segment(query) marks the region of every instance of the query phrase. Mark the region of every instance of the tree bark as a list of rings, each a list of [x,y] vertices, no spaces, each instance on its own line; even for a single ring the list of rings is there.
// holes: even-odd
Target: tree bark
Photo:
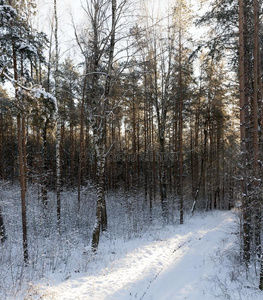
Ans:
[[[93,130],[95,149],[97,164],[97,196],[96,219],[95,225],[93,230],[92,245],[93,252],[97,250],[99,242],[100,230],[105,231],[107,230],[107,216],[105,196],[105,169],[106,125],[109,106],[109,99],[112,81],[113,62],[115,43],[116,20],[117,0],[111,0],[111,29],[110,36],[109,53],[107,65],[107,74],[105,84],[105,89],[103,99],[103,101],[96,96],[96,89],[98,85],[98,77],[96,74],[98,70],[99,61],[98,34],[98,27],[97,20],[99,7],[95,6],[93,27],[94,35],[94,39],[93,43],[94,47],[94,62],[93,89],[94,105],[95,103],[94,112],[95,114],[93,122]]]
[[[58,96],[59,96],[58,86],[59,68],[58,63],[59,65],[59,60],[58,39],[58,26],[57,5],[57,0],[54,0],[54,12],[55,28],[54,32],[55,40],[55,83],[56,111],[56,117],[55,115],[56,121],[56,185],[57,207],[57,225],[58,231],[60,231],[61,221],[61,159],[60,155],[61,143],[61,124],[59,114]]]
[[[17,119],[17,131],[18,145],[19,167],[20,191],[21,189],[21,200],[22,222],[23,244],[23,255],[24,261],[27,265],[29,259],[28,250],[27,227],[26,203],[26,164],[25,166],[26,161],[25,150],[23,142],[23,137],[24,131],[23,127],[24,123],[22,120],[21,114],[22,113],[18,112]],[[14,77],[15,82],[18,80],[17,63],[17,58],[15,49],[15,45],[13,43],[13,61]],[[17,86],[15,89],[15,97],[18,104],[20,101],[18,94]],[[21,107],[18,108],[21,109]]]
[[[181,26],[182,18],[182,9],[181,4],[180,2],[179,23],[179,75],[179,186],[180,208],[180,224],[184,224],[184,208],[183,189],[183,110],[182,83],[182,30]]]
[[[261,252],[261,216],[261,202],[258,195],[258,189],[260,188],[258,183],[259,177],[259,136],[258,132],[259,120],[258,115],[259,117],[259,110],[258,106],[259,98],[259,80],[261,80],[259,77],[259,19],[258,4],[258,0],[254,0],[254,44],[254,90],[252,111],[253,115],[252,114],[253,126],[253,168],[254,178],[256,179],[254,183],[255,199],[252,200],[256,203],[254,204],[255,210],[255,241],[257,249],[256,250],[259,256]]]
[[[24,261],[27,265],[29,259],[28,250],[27,228],[27,224],[26,203],[26,167],[24,164],[23,143],[23,133],[22,122],[20,114],[17,116],[17,120],[18,142],[19,164],[20,185],[21,193],[22,220],[23,244],[23,253]]]
[[[246,108],[247,101],[246,96],[246,82],[245,65],[246,61],[245,52],[245,42],[244,33],[246,29],[246,23],[244,11],[244,0],[239,0],[239,74],[240,96],[240,123],[241,145],[241,154],[242,166],[241,173],[242,179],[241,179],[243,215],[243,258],[247,266],[250,260],[250,222],[250,205],[248,197],[247,184],[246,180],[247,180],[246,168],[247,162],[247,156],[246,141],[247,137]]]
[[[85,96],[87,81],[87,75],[86,77],[84,73],[84,78],[82,91],[82,95],[80,113],[80,147],[79,158],[78,177],[78,209],[80,212],[81,196],[81,189],[83,173],[84,153],[84,112]],[[87,66],[85,69],[85,74],[87,70]]]

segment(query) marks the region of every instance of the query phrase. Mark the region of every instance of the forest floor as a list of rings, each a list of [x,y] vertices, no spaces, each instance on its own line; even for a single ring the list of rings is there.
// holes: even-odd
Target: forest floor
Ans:
[[[78,273],[77,269],[66,278],[60,274],[52,273],[46,274],[45,278],[33,285],[31,290],[24,299],[67,300],[77,299],[82,300],[126,300],[130,299],[149,300],[197,300],[230,299],[239,300],[244,299],[263,300],[263,296],[256,287],[256,282],[245,280],[242,269],[238,263],[238,247],[237,243],[238,231],[237,216],[234,212],[216,211],[207,213],[198,213],[193,217],[187,218],[184,225],[162,226],[146,233],[137,238],[124,242],[117,239],[113,241],[103,237],[98,252],[94,254],[84,249],[82,254],[88,261],[87,273]]]

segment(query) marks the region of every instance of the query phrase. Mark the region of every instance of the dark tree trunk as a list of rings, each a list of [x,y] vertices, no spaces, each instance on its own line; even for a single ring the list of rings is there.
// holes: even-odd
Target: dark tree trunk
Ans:
[[[48,203],[47,192],[47,179],[48,173],[47,175],[48,170],[47,165],[47,133],[48,119],[47,119],[44,126],[42,134],[43,141],[42,150],[42,162],[43,160],[42,167],[42,173],[41,188],[42,202],[44,205],[44,207],[46,207]]]
[[[19,177],[20,181],[22,216],[22,221],[23,243],[23,255],[24,261],[27,265],[29,259],[28,250],[27,227],[26,203],[26,158],[25,151],[26,153],[25,144],[25,128],[23,128],[24,124],[24,118],[21,117],[20,113],[18,113],[17,118],[17,132],[18,146],[19,168]],[[14,78],[16,82],[18,80],[17,63],[15,47],[13,44],[13,58]],[[15,97],[17,102],[19,103],[21,99],[19,99],[17,87],[15,90]]]
[[[248,193],[248,186],[246,170],[248,149],[247,148],[247,138],[248,140],[247,131],[247,108],[248,102],[246,92],[246,86],[247,82],[246,77],[246,69],[245,44],[246,20],[244,10],[244,0],[239,0],[239,74],[240,96],[240,121],[241,143],[241,153],[242,165],[241,174],[242,178],[241,183],[242,190],[243,220],[243,258],[247,266],[248,266],[250,259],[250,254],[251,226],[251,218],[250,203]]]
[[[0,239],[1,243],[4,243],[7,237],[6,236],[5,228],[4,223],[2,212],[2,208],[0,203]]]
[[[183,106],[182,85],[182,43],[181,38],[182,40],[181,25],[182,20],[181,11],[181,4],[180,6],[180,14],[179,19],[180,17],[179,34],[179,186],[180,208],[180,224],[184,224],[184,200],[183,181]]]
[[[61,123],[59,115],[59,110],[58,99],[59,93],[58,89],[59,65],[59,60],[58,37],[58,27],[57,4],[57,0],[54,0],[54,12],[55,28],[54,32],[55,42],[55,86],[56,108],[56,117],[55,115],[56,121],[56,185],[57,207],[57,227],[59,232],[60,232],[61,220],[61,154]]]

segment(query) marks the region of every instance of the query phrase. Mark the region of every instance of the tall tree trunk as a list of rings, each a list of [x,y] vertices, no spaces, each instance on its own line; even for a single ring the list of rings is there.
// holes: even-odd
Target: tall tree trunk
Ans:
[[[18,142],[19,164],[20,185],[21,193],[22,220],[23,244],[23,253],[24,261],[27,265],[29,258],[28,253],[28,249],[27,228],[27,224],[26,203],[26,168],[24,164],[25,160],[24,161],[23,146],[23,135],[22,120],[20,114],[17,116],[17,120]]]
[[[84,111],[85,95],[87,82],[87,78],[86,74],[87,70],[87,66],[85,69],[85,71],[83,85],[82,91],[82,95],[80,113],[80,147],[79,158],[78,177],[78,210],[80,210],[81,199],[80,195],[82,182],[83,173],[84,153]]]
[[[44,207],[46,207],[48,203],[47,189],[48,185],[48,178],[47,180],[48,174],[47,175],[48,169],[47,148],[47,130],[49,122],[49,119],[47,118],[44,125],[42,132],[42,137],[43,141],[42,148],[42,161],[41,182],[41,192],[42,202],[44,205]],[[50,40],[49,38],[50,43],[48,59],[47,70],[47,85],[46,89],[50,94],[50,85],[51,69],[52,49],[53,25],[51,29]]]
[[[41,180],[41,188],[42,202],[44,205],[44,207],[46,207],[48,203],[47,194],[47,175],[48,177],[47,170],[48,172],[47,163],[47,128],[49,120],[47,119],[45,122],[42,132],[42,140],[43,138],[42,147],[42,161]]]
[[[261,226],[262,220],[262,216],[261,199],[259,199],[258,191],[259,187],[258,181],[260,180],[259,175],[260,175],[259,164],[259,139],[258,130],[259,122],[258,117],[259,113],[259,109],[258,105],[259,101],[259,95],[261,94],[261,90],[259,94],[259,89],[261,88],[261,84],[258,83],[261,81],[260,70],[260,63],[259,54],[260,50],[259,43],[259,15],[258,0],[253,0],[254,12],[254,84],[253,107],[253,144],[253,168],[254,178],[256,178],[256,182],[254,183],[254,187],[256,195],[255,204],[255,243],[257,248],[256,251],[260,259],[260,276],[259,289],[263,291],[263,258],[261,240],[261,233],[262,229]]]
[[[179,187],[180,207],[180,224],[184,224],[184,208],[183,189],[183,107],[182,86],[182,43],[181,38],[182,40],[181,23],[182,19],[181,12],[181,4],[180,6],[180,14],[179,19],[180,17],[179,34]]]
[[[193,150],[192,154],[193,158],[192,166],[193,186],[193,199],[194,199],[191,211],[193,215],[196,208],[197,201],[201,186],[201,179],[203,175],[202,172],[202,163],[201,162],[201,168],[200,169],[199,162],[198,154],[199,142],[199,138],[200,118],[200,106],[201,102],[202,84],[201,85],[202,73],[200,77],[200,82],[198,100],[197,106],[195,114],[194,129],[193,140]],[[203,155],[202,155],[201,160],[202,161]],[[201,148],[201,153],[202,153],[202,149]]]
[[[158,137],[160,149],[159,158],[159,181],[160,193],[162,209],[162,213],[164,221],[167,222],[168,220],[168,208],[166,184],[167,178],[166,174],[165,155],[165,141],[166,125],[167,103],[168,99],[165,99],[167,95],[163,95],[159,96],[158,85],[158,81],[157,58],[157,42],[155,38],[154,45],[154,99],[154,103],[156,111],[158,128]]]
[[[104,113],[104,128],[105,126],[104,133],[104,145],[106,145],[106,128],[107,124],[106,123],[109,106],[109,99],[112,81],[113,64],[114,54],[115,45],[116,24],[117,19],[116,16],[117,4],[116,0],[111,0],[111,14],[112,12],[111,21],[111,25],[110,44],[109,49],[108,68],[106,81],[105,86],[105,91],[104,98],[105,96]],[[105,194],[102,200],[102,231],[106,231],[107,229],[107,214],[106,207]],[[103,163],[105,168],[105,151],[103,155],[104,162],[101,162]],[[103,183],[103,190],[105,187],[105,183]],[[104,151],[107,150],[104,147]],[[103,175],[103,181],[104,179],[104,173]],[[102,171],[105,172],[105,170]]]
[[[57,0],[54,0],[54,12],[55,28],[54,32],[55,40],[55,86],[56,108],[56,117],[55,115],[56,121],[56,185],[57,207],[57,223],[58,231],[60,231],[61,219],[61,159],[60,155],[61,141],[61,126],[59,114],[59,109],[58,100],[59,94],[58,89],[59,65],[58,67],[59,61],[58,39],[58,26],[57,5]]]
[[[70,134],[69,138],[70,142],[70,173],[69,171],[70,177],[70,185],[71,187],[75,186],[75,182],[74,178],[75,172],[75,144],[74,133],[74,129],[73,120],[71,120],[70,123]]]
[[[18,145],[19,167],[20,191],[21,189],[21,201],[22,221],[23,243],[23,255],[24,261],[27,265],[29,259],[28,250],[27,227],[26,203],[26,167],[25,163],[26,163],[25,149],[23,143],[23,139],[24,129],[21,127],[25,124],[23,123],[21,118],[20,111],[17,116],[17,131]],[[14,79],[17,83],[18,78],[17,65],[17,60],[15,47],[13,44],[13,63],[14,75]],[[15,91],[15,97],[17,102],[19,103],[20,101],[18,94],[18,91],[16,86]]]
[[[144,152],[146,157],[148,157],[148,135],[148,131],[149,131],[148,127],[148,123],[147,104],[147,97],[145,97],[144,104],[144,110],[143,115],[144,113]],[[149,163],[148,159],[145,159],[143,166],[144,170],[144,196],[145,204],[147,204],[148,190],[148,167]]]
[[[252,111],[253,113],[252,117],[253,123],[253,171],[254,175],[253,177],[257,179],[254,183],[255,199],[253,199],[255,203],[254,205],[255,209],[255,243],[257,248],[257,252],[260,256],[261,248],[261,208],[260,201],[258,193],[259,186],[258,182],[259,178],[259,137],[258,130],[259,122],[258,118],[259,112],[258,104],[259,100],[259,86],[260,88],[259,81],[259,19],[258,4],[258,0],[254,0],[254,84],[253,107]]]
[[[250,259],[250,238],[251,240],[250,231],[250,205],[248,197],[247,184],[247,176],[246,172],[247,154],[246,141],[247,137],[246,108],[247,101],[246,96],[246,81],[245,66],[246,62],[245,51],[245,40],[244,35],[246,28],[246,23],[244,11],[244,0],[239,0],[239,74],[240,96],[240,121],[241,143],[241,153],[242,165],[241,170],[242,174],[241,185],[242,189],[243,223],[243,258],[247,266],[248,266]]]
[[[97,98],[95,110],[96,110],[98,116],[94,116],[96,120],[94,123],[93,128],[94,140],[97,163],[97,197],[96,220],[93,232],[92,243],[93,252],[97,250],[99,242],[100,228],[103,232],[107,230],[107,217],[105,195],[105,168],[106,126],[106,122],[109,105],[109,99],[111,86],[115,43],[116,20],[117,0],[111,0],[111,26],[110,39],[107,74],[106,79],[104,97],[103,101]],[[94,51],[95,61],[94,65],[93,88],[96,89],[98,85],[98,79],[96,73],[97,72],[99,63],[98,58],[98,30],[96,21],[93,25],[94,35]],[[96,95],[96,91],[92,94]],[[95,9],[95,15],[97,13]]]
[[[159,159],[160,166],[159,164],[160,172],[160,187],[161,199],[162,207],[163,217],[166,222],[168,222],[168,211],[167,192],[167,174],[165,160],[165,137],[163,136],[164,132],[164,130],[162,130],[161,137],[159,138],[160,146],[160,151],[161,153],[159,155],[160,161]]]

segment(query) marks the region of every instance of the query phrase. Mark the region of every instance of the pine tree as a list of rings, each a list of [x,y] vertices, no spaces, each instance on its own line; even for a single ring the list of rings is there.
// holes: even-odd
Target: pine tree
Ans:
[[[15,106],[17,125],[17,133],[19,165],[19,174],[21,193],[22,219],[23,245],[23,252],[24,262],[28,263],[29,256],[28,251],[27,221],[26,204],[27,178],[28,168],[27,164],[26,141],[27,143],[25,126],[27,110],[30,105],[30,100],[38,98],[49,98],[53,100],[52,96],[33,86],[33,78],[29,75],[33,73],[28,68],[33,59],[39,60],[43,59],[43,46],[33,40],[37,35],[34,34],[30,35],[31,29],[28,22],[31,14],[35,7],[34,1],[24,1],[20,3],[9,1],[9,5],[5,5],[3,0],[0,6],[1,17],[0,21],[2,37],[1,42],[2,50],[0,58],[1,71],[2,79],[12,81],[15,91]],[[41,46],[41,48],[36,48],[36,45]]]

